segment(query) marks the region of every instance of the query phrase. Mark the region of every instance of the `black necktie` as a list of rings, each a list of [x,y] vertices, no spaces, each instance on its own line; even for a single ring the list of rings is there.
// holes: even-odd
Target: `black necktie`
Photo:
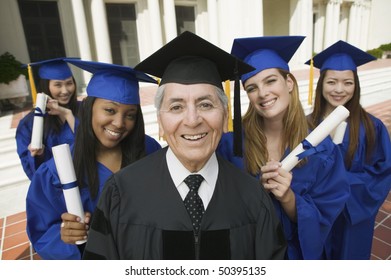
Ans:
[[[184,201],[184,204],[189,214],[192,221],[193,227],[195,232],[198,233],[200,226],[201,220],[204,213],[204,208],[202,200],[198,194],[198,190],[201,184],[204,179],[201,175],[197,174],[189,175],[184,181],[189,188],[190,189]]]

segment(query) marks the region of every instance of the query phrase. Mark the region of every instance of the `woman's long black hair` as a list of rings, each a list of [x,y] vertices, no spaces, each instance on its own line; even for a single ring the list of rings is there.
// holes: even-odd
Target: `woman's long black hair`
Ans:
[[[347,152],[345,156],[345,164],[349,169],[352,165],[353,160],[359,144],[358,141],[360,133],[360,124],[363,124],[365,132],[366,158],[366,162],[370,163],[371,156],[373,151],[376,140],[376,131],[373,122],[370,117],[370,116],[361,105],[360,102],[361,91],[360,82],[357,71],[353,71],[355,86],[353,96],[344,106],[349,110],[350,114],[347,120],[349,127],[349,144]],[[317,84],[314,108],[312,113],[309,117],[310,125],[313,129],[323,120],[325,113],[327,102],[323,95],[323,85],[327,70],[321,72]]]
[[[74,147],[74,166],[79,188],[80,187],[88,187],[91,195],[93,199],[97,196],[99,188],[99,177],[97,165],[97,156],[96,152],[99,144],[92,127],[92,110],[96,97],[87,97],[83,100],[79,115],[80,122],[77,129]],[[141,106],[137,104],[137,113],[135,126],[129,134],[121,141],[122,159],[121,168],[145,156],[145,132],[144,123]]]
[[[46,137],[53,133],[55,134],[59,134],[63,125],[63,124],[61,120],[58,116],[54,115],[46,115],[44,123],[44,127],[43,138],[46,139]],[[59,105],[69,109],[71,110],[74,116],[77,116],[78,112],[77,91],[77,87],[76,82],[73,76],[72,77],[73,81],[75,85],[75,91],[73,95],[68,104],[64,105],[60,104]],[[49,84],[50,80],[45,79],[41,79],[39,83],[40,87],[40,92],[42,92],[48,95],[53,98],[53,97],[49,89]]]

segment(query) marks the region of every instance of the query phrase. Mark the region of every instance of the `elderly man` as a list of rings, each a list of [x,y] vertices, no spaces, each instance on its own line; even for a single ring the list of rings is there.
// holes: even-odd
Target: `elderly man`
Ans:
[[[185,32],[153,54],[134,68],[162,78],[155,100],[160,133],[167,141],[167,147],[121,170],[107,181],[94,215],[83,259],[283,259],[286,251],[286,242],[269,196],[260,185],[259,181],[246,174],[215,154],[215,150],[226,127],[228,118],[227,105],[228,100],[222,89],[222,81],[252,70],[251,67],[201,38],[189,32]]]

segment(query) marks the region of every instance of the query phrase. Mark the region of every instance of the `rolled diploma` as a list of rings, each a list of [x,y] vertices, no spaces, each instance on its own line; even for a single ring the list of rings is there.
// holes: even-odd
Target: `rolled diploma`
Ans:
[[[342,121],[337,127],[334,132],[334,135],[332,137],[334,143],[337,144],[337,145],[342,143],[346,129],[347,125],[347,123],[346,121]]]
[[[55,163],[61,184],[63,185],[75,183],[76,181],[76,177],[74,169],[73,162],[69,146],[68,144],[53,146],[52,150]],[[66,206],[68,212],[77,216],[80,217],[82,224],[84,219],[84,211],[83,207],[78,186],[75,184],[75,186],[70,188],[63,188],[63,190]],[[82,244],[86,242],[86,240],[81,240],[76,242],[76,244]]]
[[[344,106],[340,105],[335,108],[333,112],[320,123],[305,139],[314,147],[324,140],[337,126],[349,116],[349,112]],[[292,170],[300,161],[297,155],[305,151],[301,142],[282,162],[282,168],[288,171]]]
[[[35,115],[33,121],[32,133],[31,144],[31,148],[37,149],[41,149],[43,147],[42,143],[43,133],[43,127],[44,121],[43,114],[45,114],[47,98],[47,95],[43,93],[38,93],[37,95],[35,111]]]

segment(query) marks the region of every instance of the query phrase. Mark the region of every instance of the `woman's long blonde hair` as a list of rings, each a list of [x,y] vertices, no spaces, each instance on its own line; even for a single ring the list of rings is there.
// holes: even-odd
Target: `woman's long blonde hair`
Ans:
[[[263,130],[263,119],[256,111],[252,104],[250,103],[247,111],[242,118],[244,135],[244,158],[247,170],[251,174],[255,175],[259,174],[261,168],[269,159],[269,154],[267,148],[267,140]],[[308,126],[305,114],[300,101],[297,80],[292,74],[287,71],[278,68],[279,72],[286,81],[289,75],[294,84],[291,94],[291,101],[283,118],[284,128],[284,133],[280,149],[282,155],[286,149],[293,150],[308,134]]]

